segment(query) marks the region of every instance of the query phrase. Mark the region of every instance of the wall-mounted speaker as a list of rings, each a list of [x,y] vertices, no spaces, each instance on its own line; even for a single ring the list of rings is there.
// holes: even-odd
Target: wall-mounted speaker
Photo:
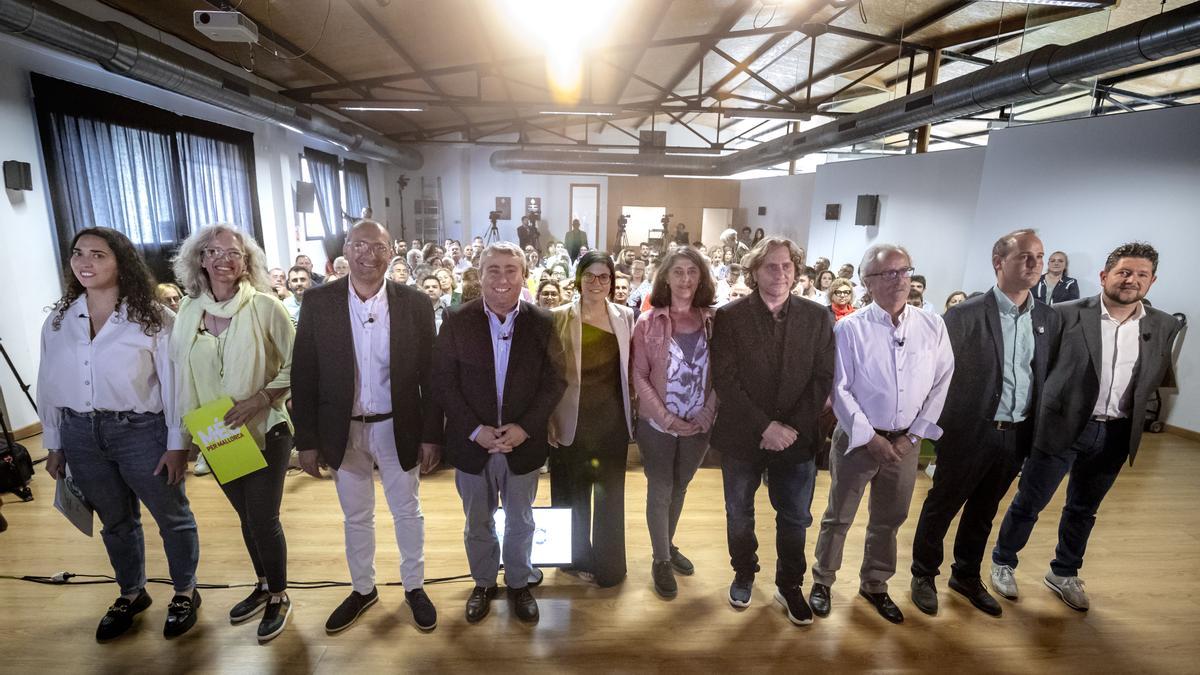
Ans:
[[[12,190],[32,190],[32,181],[31,164],[26,162],[16,161],[3,161],[3,172],[5,187]]]
[[[295,200],[296,204],[295,209],[297,213],[303,213],[310,214],[315,212],[315,184],[311,182],[301,181],[297,181],[295,188]]]
[[[760,216],[764,216],[767,215],[767,207],[763,206],[759,206],[757,210],[757,214]]]
[[[830,204],[826,204],[825,209],[825,220],[830,221],[836,221],[840,219],[840,209],[841,205],[837,203]]]
[[[855,219],[855,224],[859,226],[878,226],[879,195],[858,195]]]

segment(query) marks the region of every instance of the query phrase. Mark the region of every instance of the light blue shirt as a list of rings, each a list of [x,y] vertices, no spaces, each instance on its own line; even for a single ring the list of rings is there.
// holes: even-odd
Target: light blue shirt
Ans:
[[[1027,295],[1026,301],[1019,307],[1014,303],[997,287],[993,287],[992,292],[998,303],[1003,342],[1002,383],[1001,399],[995,415],[995,421],[1024,422],[1030,398],[1030,392],[1033,373],[1032,368],[1035,344],[1032,322],[1032,311],[1035,301],[1032,294]]]
[[[488,320],[493,352],[497,406],[496,426],[500,426],[502,422],[503,401],[507,371],[515,326],[515,320],[520,308],[520,300],[517,305],[507,314],[502,322],[492,310],[485,305],[484,310]],[[477,427],[470,436],[471,441],[475,441],[482,427]]]

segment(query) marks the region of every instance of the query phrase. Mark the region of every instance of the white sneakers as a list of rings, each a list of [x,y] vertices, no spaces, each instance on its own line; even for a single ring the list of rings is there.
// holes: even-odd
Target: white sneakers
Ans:
[[[1018,596],[1018,588],[1014,576],[1014,570],[1011,566],[1005,565],[999,565],[993,562],[991,566],[991,571],[990,576],[992,589],[1002,596],[1010,600],[1016,600]]]
[[[1089,599],[1085,590],[1083,581],[1077,576],[1058,576],[1051,571],[1046,574],[1044,579],[1046,586],[1056,593],[1064,603],[1073,609],[1080,611],[1087,611],[1090,606]]]

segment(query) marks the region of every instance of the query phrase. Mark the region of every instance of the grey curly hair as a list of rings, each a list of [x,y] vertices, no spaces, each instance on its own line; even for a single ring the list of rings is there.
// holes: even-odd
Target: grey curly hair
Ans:
[[[266,266],[266,257],[264,251],[252,238],[247,236],[230,224],[219,223],[204,226],[187,238],[180,247],[172,262],[174,274],[186,294],[194,298],[205,292],[211,291],[207,273],[202,267],[202,253],[220,233],[228,233],[238,240],[244,251],[244,265],[243,280],[248,280],[256,290],[266,293],[271,292],[271,286]]]

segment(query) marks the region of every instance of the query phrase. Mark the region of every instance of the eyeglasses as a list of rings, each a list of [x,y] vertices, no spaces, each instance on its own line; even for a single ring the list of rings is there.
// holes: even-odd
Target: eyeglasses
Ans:
[[[206,258],[212,260],[226,259],[232,262],[240,262],[244,257],[244,252],[235,249],[207,248],[202,250],[202,255]]]
[[[597,274],[593,274],[589,272],[585,272],[582,276],[585,283],[595,283],[606,284],[610,283],[612,279],[612,275],[608,273]]]
[[[913,267],[904,267],[906,268],[892,269],[866,275],[865,278],[876,277],[880,277],[886,280],[891,281],[901,278],[908,278],[912,277],[915,271]]]
[[[853,291],[846,289],[841,289],[843,290],[838,290],[833,292],[832,294],[835,295],[851,295]]]
[[[375,256],[387,256],[390,252],[390,248],[387,244],[377,243],[373,244],[361,241],[350,242],[349,248],[356,255],[360,255],[368,251]]]

